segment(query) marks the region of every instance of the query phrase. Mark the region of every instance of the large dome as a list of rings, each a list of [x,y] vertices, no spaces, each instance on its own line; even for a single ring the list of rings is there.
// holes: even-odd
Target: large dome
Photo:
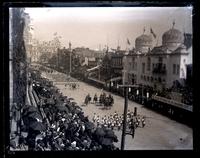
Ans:
[[[146,35],[144,34],[136,38],[135,42],[135,46],[136,50],[142,50],[143,48],[147,48],[147,49],[152,47],[153,41],[153,39],[151,35]]]
[[[163,34],[162,39],[162,43],[163,45],[167,45],[169,43],[183,43],[184,41],[184,37],[181,31],[180,31],[176,29],[173,28],[169,30]]]

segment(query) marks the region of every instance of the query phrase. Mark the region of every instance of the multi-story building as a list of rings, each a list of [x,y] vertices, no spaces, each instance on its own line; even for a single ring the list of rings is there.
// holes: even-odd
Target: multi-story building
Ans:
[[[180,31],[174,28],[174,24],[173,27],[162,35],[162,46],[154,46],[155,40],[153,34],[144,34],[136,38],[135,45],[135,50],[125,55],[123,59],[123,83],[127,82],[130,84],[135,84],[149,86],[154,88],[158,90],[162,90],[164,88],[168,88],[172,87],[175,82],[179,82],[181,85],[185,81],[187,74],[186,68],[189,63],[189,55],[191,44],[188,46],[186,42],[184,34]]]

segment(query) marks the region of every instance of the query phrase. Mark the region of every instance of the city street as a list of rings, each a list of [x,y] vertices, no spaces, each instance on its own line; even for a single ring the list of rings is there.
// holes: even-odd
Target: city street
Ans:
[[[128,100],[128,108],[130,111],[134,111],[134,107],[137,107],[138,115],[144,115],[147,117],[146,122],[146,126],[143,128],[137,128],[136,130],[134,139],[129,135],[126,136],[125,146],[125,150],[167,150],[180,149],[178,150],[185,149],[193,149],[193,132],[191,128],[185,125],[170,119],[144,107],[144,106]],[[102,90],[79,81],[79,88],[75,90],[72,90],[64,85],[63,81],[64,83],[68,77],[64,74],[59,73],[56,72],[56,76],[59,74],[59,78],[56,79],[53,74],[48,74],[42,71],[42,76],[47,78],[52,81],[56,82],[57,81],[56,85],[64,95],[70,97],[74,98],[77,103],[81,106],[86,116],[88,115],[89,119],[92,119],[94,113],[100,116],[108,115],[112,114],[116,111],[120,114],[122,114],[124,109],[124,98],[116,95],[112,94],[114,98],[114,104],[112,108],[108,110],[102,109],[102,107],[97,106],[94,104],[90,104],[86,106],[82,106],[86,95],[89,93],[93,100],[93,97],[96,92],[98,98]],[[121,140],[121,131],[116,131],[116,135],[118,136],[118,141],[115,145],[120,148]],[[105,91],[107,95],[109,93]]]

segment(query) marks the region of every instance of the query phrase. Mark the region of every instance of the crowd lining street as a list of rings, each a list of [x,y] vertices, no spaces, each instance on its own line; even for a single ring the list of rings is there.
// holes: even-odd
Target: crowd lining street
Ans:
[[[143,115],[147,118],[146,120],[146,124],[145,128],[140,128],[136,130],[134,139],[132,139],[131,135],[126,135],[126,141],[125,150],[161,150],[168,149],[166,150],[179,149],[192,149],[193,147],[192,129],[185,125],[177,122],[148,109],[141,105],[131,101],[128,101],[128,108],[130,111],[134,111],[134,107],[137,107],[138,115]],[[88,84],[83,82],[78,82],[78,89],[73,90],[65,86],[65,82],[68,77],[64,74],[56,72],[56,74],[59,74],[59,83],[55,77],[53,78],[51,73],[42,72],[42,76],[47,78],[54,82],[55,84],[60,90],[64,95],[74,98],[78,105],[83,105],[86,95],[90,94],[92,99],[96,92],[97,96],[98,96],[102,93],[103,89],[99,89]],[[101,117],[114,114],[115,111],[120,114],[124,113],[123,112],[124,106],[124,98],[116,95],[113,95],[115,102],[112,108],[108,110],[101,109],[103,108],[95,105],[96,104],[91,103],[86,106],[81,107],[86,115],[88,115],[90,121],[95,113]],[[118,137],[119,141],[115,145],[120,148],[121,140],[121,131],[115,131],[115,133]],[[105,91],[107,95],[110,93]],[[63,79],[61,82],[61,78]]]

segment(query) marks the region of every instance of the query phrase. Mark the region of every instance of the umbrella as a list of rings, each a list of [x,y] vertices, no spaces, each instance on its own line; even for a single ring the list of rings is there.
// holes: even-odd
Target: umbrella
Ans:
[[[113,131],[111,130],[107,130],[105,136],[107,138],[115,138],[115,135]]]
[[[104,136],[106,134],[104,130],[103,129],[98,127],[99,128],[96,128],[95,134],[99,136]]]
[[[77,105],[77,102],[71,102],[72,104]]]
[[[70,111],[72,111],[72,113],[76,114],[80,114],[82,112],[78,109],[74,108]]]
[[[46,104],[53,105],[55,104],[55,101],[51,98],[47,99],[47,100]]]
[[[69,98],[67,96],[63,96],[64,100],[65,99]]]
[[[77,106],[75,106],[75,108],[81,111],[83,109],[81,107]]]
[[[29,128],[30,128],[36,131],[45,131],[46,129],[45,125],[40,122],[34,121],[29,124]]]
[[[26,116],[32,118],[37,118],[41,120],[42,120],[42,118],[40,114],[36,112],[32,113],[31,113]]]
[[[28,106],[30,107],[26,107],[24,110],[24,111],[29,112],[35,112],[39,110],[34,106]]]
[[[85,125],[86,129],[89,129],[90,130],[94,128],[95,127],[93,123],[91,122],[87,122]]]
[[[107,130],[106,133],[105,137],[107,138],[111,138],[114,142],[118,142],[117,136],[116,136],[112,130]]]
[[[38,110],[37,108],[33,106],[28,106],[30,107],[25,108],[23,114],[24,116],[30,113],[34,113],[39,111]]]
[[[101,144],[107,146],[112,145],[112,140],[108,138],[104,138],[104,140],[103,138]]]
[[[55,107],[60,111],[70,112],[67,110],[69,109],[64,106],[60,105]]]

